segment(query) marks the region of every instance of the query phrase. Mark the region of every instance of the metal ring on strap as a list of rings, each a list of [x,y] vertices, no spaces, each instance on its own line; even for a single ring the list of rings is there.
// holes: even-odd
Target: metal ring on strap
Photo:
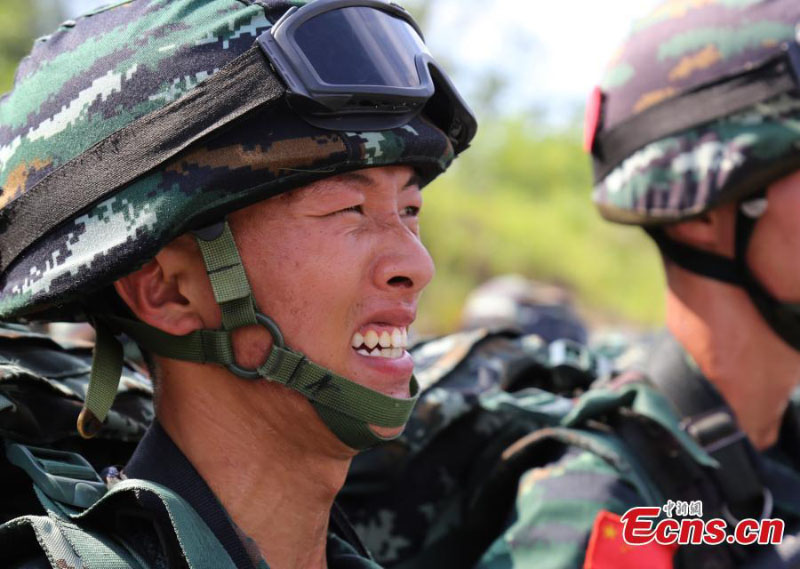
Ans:
[[[257,323],[266,329],[272,337],[273,341],[273,347],[285,348],[285,343],[284,338],[277,324],[269,317],[257,311],[256,316]],[[244,368],[234,362],[227,365],[227,369],[238,376],[247,379],[257,379],[261,378],[257,368],[250,369]],[[266,355],[268,359],[270,354]]]

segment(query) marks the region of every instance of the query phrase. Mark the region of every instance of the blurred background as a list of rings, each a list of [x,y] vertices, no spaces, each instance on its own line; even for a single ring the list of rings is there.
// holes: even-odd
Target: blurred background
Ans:
[[[591,175],[589,161],[582,149],[582,121],[584,101],[601,76],[603,67],[634,21],[654,6],[657,0],[629,0],[550,2],[535,0],[408,0],[401,2],[419,19],[431,51],[449,72],[480,118],[480,131],[472,147],[450,172],[426,189],[422,220],[423,238],[437,264],[437,275],[424,294],[416,327],[423,334],[453,332],[460,325],[462,306],[470,291],[493,276],[511,273],[557,285],[573,300],[580,315],[595,329],[645,329],[662,323],[662,270],[655,249],[639,229],[613,226],[602,221],[591,204]],[[109,2],[101,0],[0,0],[0,93],[9,90],[18,61],[29,51],[34,38],[52,31],[58,24]]]

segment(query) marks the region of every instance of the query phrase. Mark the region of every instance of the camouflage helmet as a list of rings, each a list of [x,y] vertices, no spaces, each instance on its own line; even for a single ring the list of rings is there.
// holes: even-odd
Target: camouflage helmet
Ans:
[[[462,311],[462,328],[466,329],[512,327],[526,334],[535,334],[549,342],[561,339],[568,339],[585,344],[587,339],[587,331],[579,316],[574,312],[568,292],[561,287],[527,279],[520,275],[509,274],[493,278],[473,290],[468,296]]]
[[[603,216],[615,222],[651,225],[684,219],[763,189],[768,183],[795,169],[800,155],[800,132],[795,125],[800,116],[800,99],[794,81],[771,91],[762,85],[778,75],[790,59],[789,46],[794,46],[800,15],[800,4],[791,0],[705,1],[669,0],[634,25],[633,32],[616,53],[588,107],[587,142],[591,147],[595,168],[594,199]]]
[[[768,206],[765,195],[768,185],[800,168],[800,48],[799,44],[800,4],[794,0],[668,0],[634,25],[633,31],[614,56],[600,85],[590,97],[586,118],[586,148],[591,152],[594,166],[594,200],[604,218],[615,222],[645,226],[666,258],[695,273],[743,287],[766,321],[788,343],[800,351],[800,312],[793,306],[775,299],[754,276],[747,263],[746,253],[755,224]],[[734,260],[708,253],[668,238],[661,225],[693,218],[724,203],[738,203]]]
[[[181,0],[127,0],[62,24],[54,34],[37,40],[30,55],[19,66],[13,90],[0,101],[0,315],[4,319],[28,315],[41,319],[73,316],[76,302],[141,265],[176,236],[251,203],[345,170],[404,163],[417,168],[424,185],[447,168],[459,148],[423,114],[400,127],[372,132],[344,132],[314,127],[299,118],[283,101],[253,110],[254,101],[220,103],[232,106],[241,102],[243,119],[226,124],[210,124],[186,133],[186,140],[169,141],[179,153],[136,177],[104,166],[119,149],[126,132],[148,120],[165,130],[181,127],[170,119],[176,106],[202,93],[210,78],[229,73],[225,66],[244,56],[263,32],[290,7],[305,4],[297,1]],[[98,176],[114,191],[89,204],[68,202],[73,195],[86,202]],[[48,196],[51,186],[67,179],[76,191]],[[93,171],[80,161],[95,159]],[[22,251],[20,234],[31,243]]]
[[[0,318],[50,319],[87,314],[98,332],[92,377],[78,428],[82,436],[94,436],[102,427],[116,392],[122,360],[117,333],[124,332],[147,350],[163,357],[223,365],[240,377],[277,381],[307,397],[327,426],[347,445],[360,449],[382,440],[369,426],[401,427],[407,419],[419,391],[412,377],[410,398],[390,398],[327,370],[285,344],[277,323],[260,313],[225,215],[247,205],[344,171],[395,164],[412,165],[424,185],[448,167],[454,156],[467,147],[476,129],[472,114],[423,48],[416,24],[400,7],[383,0],[318,0],[312,3],[293,0],[126,0],[65,23],[51,36],[37,40],[31,54],[21,62],[12,91],[0,103]],[[265,47],[277,22],[306,21],[299,17],[353,6],[407,32],[418,51],[413,61],[426,63],[426,98],[414,108],[388,96],[367,108],[397,110],[391,121],[357,120],[370,110],[356,109],[346,120],[330,115],[314,122],[289,100],[297,94]],[[171,240],[191,230],[199,246],[222,317],[223,328],[176,336],[96,306],[93,293],[143,265]],[[241,369],[236,363],[230,338],[234,329],[255,324],[267,328],[274,340],[268,359],[257,369]],[[355,25],[350,29],[380,42],[387,31]],[[344,66],[350,72],[355,66],[346,58]],[[365,128],[335,128],[356,123]]]

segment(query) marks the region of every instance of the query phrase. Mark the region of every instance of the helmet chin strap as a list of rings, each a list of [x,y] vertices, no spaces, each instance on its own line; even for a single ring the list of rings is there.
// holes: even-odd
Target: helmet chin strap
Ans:
[[[227,222],[221,222],[194,233],[200,247],[216,300],[222,311],[223,328],[219,330],[199,330],[183,336],[175,336],[138,321],[117,317],[104,317],[107,323],[130,336],[146,350],[168,358],[223,365],[236,375],[249,380],[261,379],[277,382],[300,393],[309,400],[325,424],[346,445],[360,450],[397,437],[383,437],[375,433],[371,427],[399,428],[405,425],[418,398],[419,388],[415,378],[410,378],[410,398],[394,398],[363,386],[308,360],[304,355],[285,346],[282,334],[276,323],[258,311],[234,239]],[[84,408],[78,420],[79,431],[85,438],[96,434],[111,407],[121,371],[121,358],[114,346],[119,344],[105,324],[96,327],[98,335],[90,384]],[[252,325],[260,325],[267,329],[273,339],[273,346],[267,359],[259,368],[245,369],[236,364],[231,337],[233,330]]]
[[[735,224],[735,250],[733,259],[697,249],[671,239],[661,228],[648,228],[648,232],[657,244],[663,255],[684,269],[707,277],[741,287],[745,290],[762,317],[776,334],[795,350],[800,351],[800,304],[783,302],[773,296],[759,281],[753,273],[747,261],[747,253],[756,223],[767,207],[766,192],[762,190],[753,197],[741,202],[737,208],[737,216]]]
[[[759,217],[766,209],[767,203],[764,191],[759,197],[763,204],[762,210],[755,215],[747,211],[755,201],[743,202],[737,210],[736,230],[735,257],[743,278],[743,286],[761,315],[771,328],[788,344],[796,350],[800,352],[800,304],[784,302],[774,297],[762,284],[751,271],[747,261],[747,253],[752,235]]]

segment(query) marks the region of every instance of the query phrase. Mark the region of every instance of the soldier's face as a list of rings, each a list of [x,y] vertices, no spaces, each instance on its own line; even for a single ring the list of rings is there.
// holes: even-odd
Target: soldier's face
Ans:
[[[407,397],[413,363],[405,348],[407,330],[415,318],[418,296],[433,276],[433,262],[420,240],[418,214],[423,200],[413,171],[410,167],[395,166],[360,170],[326,179],[277,198],[269,199],[236,212],[229,219],[260,310],[278,323],[289,346],[304,353],[313,361],[371,388],[396,397]],[[253,341],[248,359],[264,358],[258,343]]]
[[[756,225],[748,251],[748,263],[759,281],[775,296],[783,301],[792,302],[800,302],[800,171],[774,182],[767,190],[767,208]]]

